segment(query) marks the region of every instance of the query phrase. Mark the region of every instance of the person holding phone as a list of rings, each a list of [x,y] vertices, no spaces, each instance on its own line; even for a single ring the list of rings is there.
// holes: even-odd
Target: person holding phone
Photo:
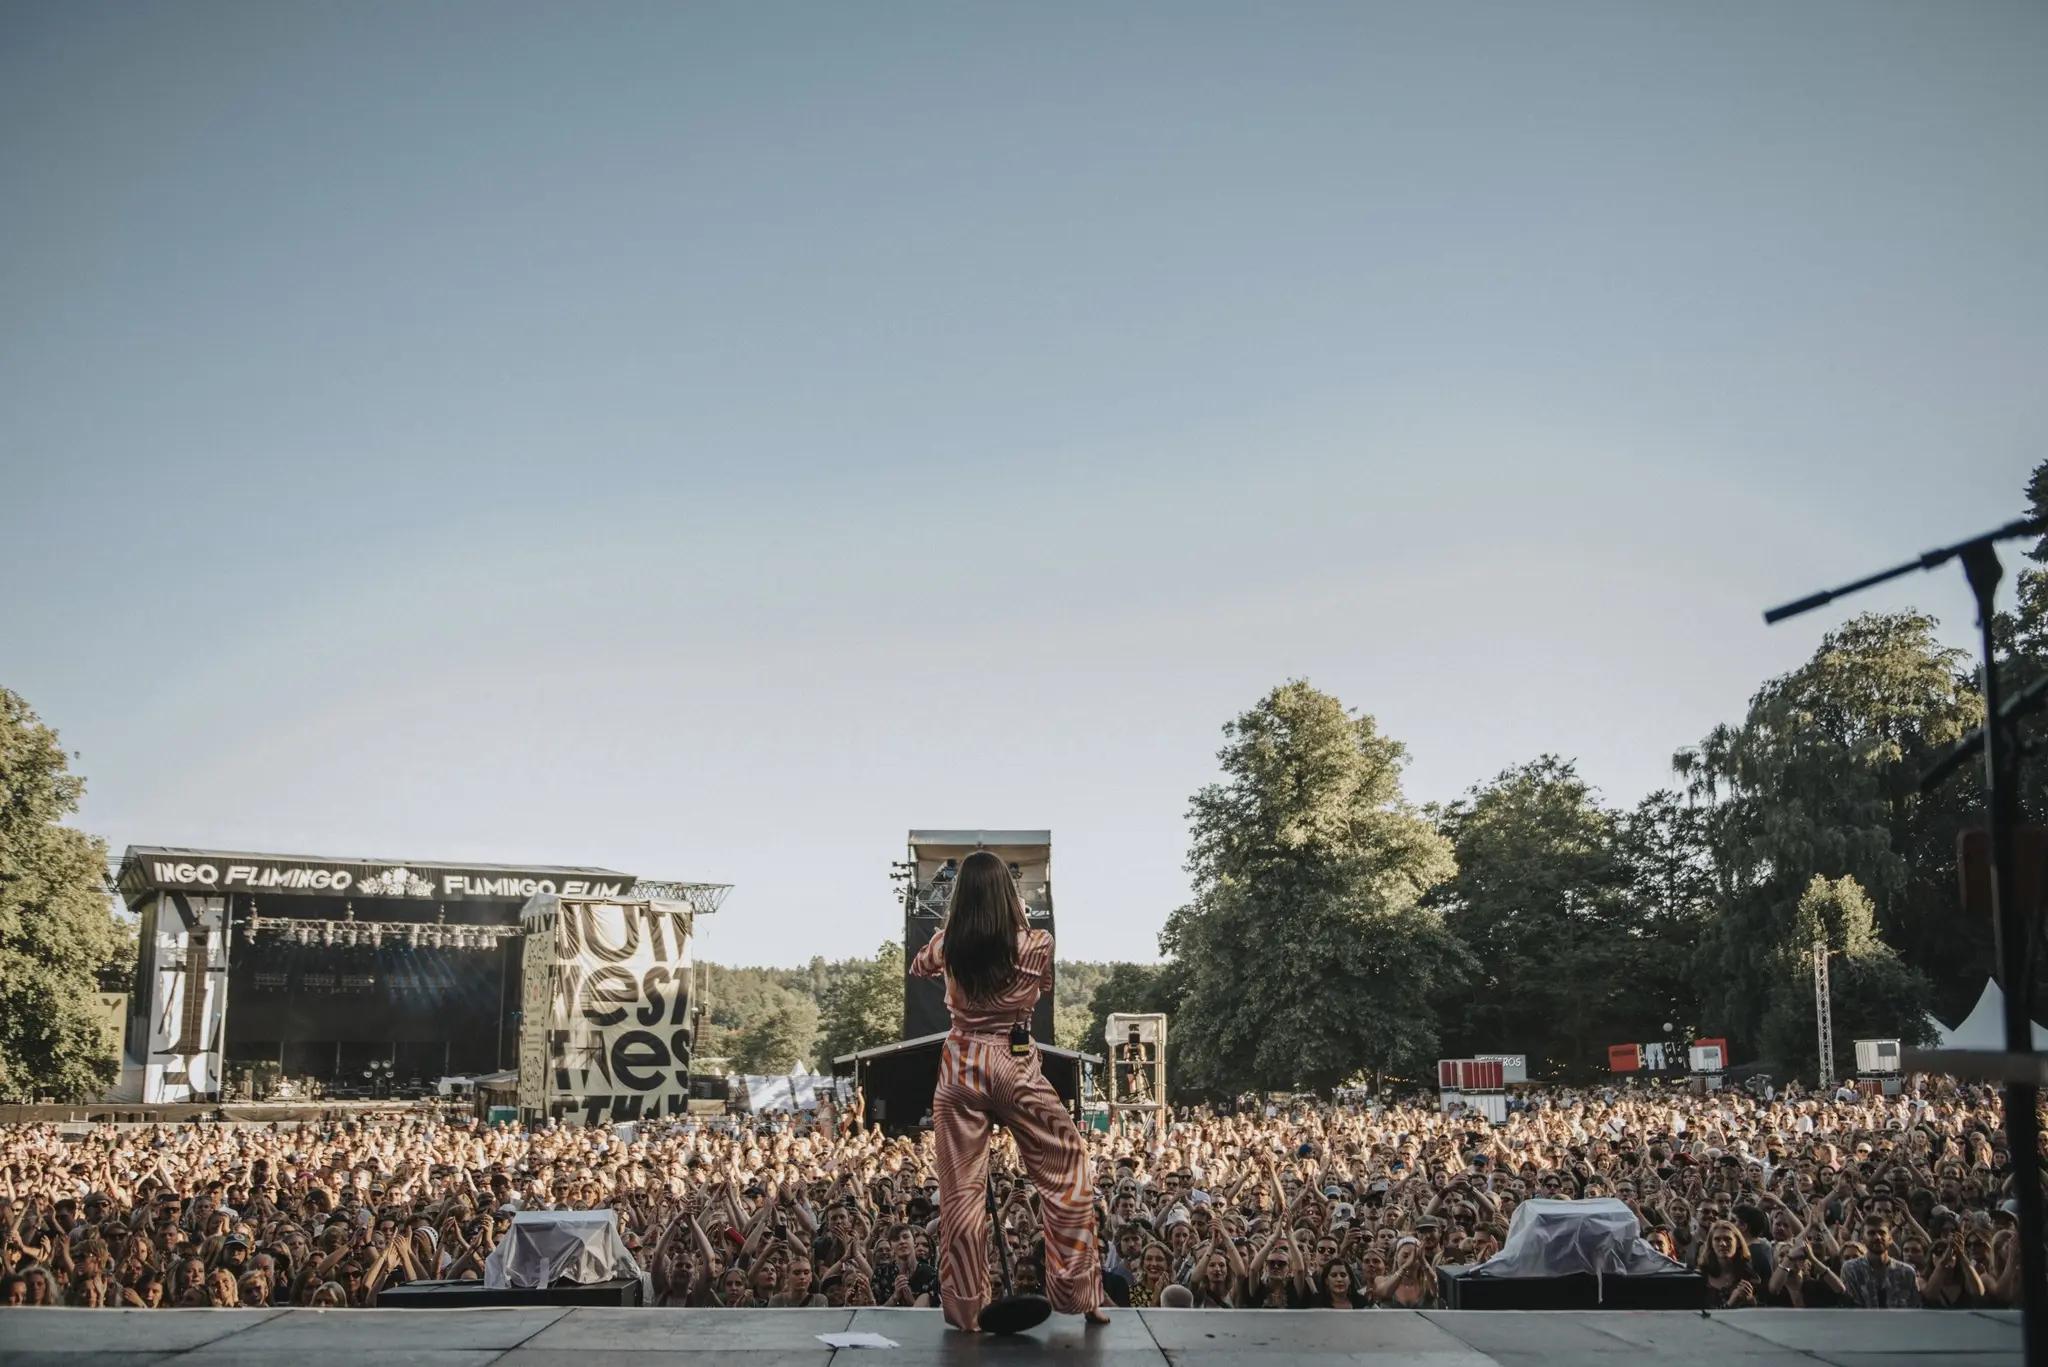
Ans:
[[[1044,1074],[1028,1028],[1032,1009],[1052,982],[1053,942],[1049,932],[1030,930],[1024,905],[1002,860],[982,849],[960,861],[945,925],[912,961],[910,972],[922,977],[943,977],[952,1024],[943,1051],[932,1112],[940,1188],[940,1292],[947,1323],[974,1333],[989,1295],[985,1191],[991,1123],[999,1120],[1010,1129],[1039,1199],[1045,1249],[1045,1293],[1054,1310],[1105,1324],[1091,1172],[1082,1138]]]

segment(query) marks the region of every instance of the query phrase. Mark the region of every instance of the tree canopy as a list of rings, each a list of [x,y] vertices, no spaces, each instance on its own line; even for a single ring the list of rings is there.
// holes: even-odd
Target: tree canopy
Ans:
[[[767,1075],[788,1073],[801,1061],[816,1071],[821,1071],[814,1058],[806,1058],[815,1044],[819,1021],[819,1010],[810,999],[792,994],[746,1024],[736,1037],[731,1058],[733,1071],[745,1074]]]
[[[1543,1072],[1586,1057],[1615,1039],[1634,1038],[1630,1007],[1641,991],[1632,968],[1645,955],[1647,942],[1632,934],[1637,922],[1618,815],[1603,807],[1570,761],[1549,754],[1500,774],[1443,813],[1440,826],[1453,843],[1458,871],[1434,899],[1475,961],[1474,978],[1446,1010],[1446,1034],[1457,1052],[1526,1052]]]
[[[1715,907],[1702,938],[1701,984],[1709,1009],[1732,1039],[1755,1048],[1770,1001],[1774,959],[1812,877],[1853,877],[1873,902],[1878,930],[1938,980],[1980,983],[1989,961],[1989,928],[1958,925],[1952,855],[1964,797],[1956,783],[1929,799],[1916,791],[1919,772],[1981,716],[1981,701],[1965,676],[1962,654],[1937,643],[1933,620],[1916,612],[1860,615],[1827,635],[1808,663],[1760,688],[1740,726],[1719,726],[1696,747],[1678,752],[1673,765],[1703,809],[1706,836],[1715,871]]]
[[[105,844],[61,823],[76,810],[84,784],[72,773],[57,737],[19,695],[0,687],[0,1096],[84,1099],[103,1093],[119,1067],[107,1054],[98,1022],[98,976],[129,953],[130,939],[115,920],[105,878]]]
[[[1438,1037],[1430,996],[1466,975],[1471,958],[1423,896],[1455,872],[1450,842],[1402,798],[1399,777],[1406,752],[1373,723],[1302,680],[1283,684],[1224,728],[1226,743],[1218,757],[1225,777],[1194,795],[1190,811],[1193,900],[1171,914],[1160,939],[1185,988],[1174,1036],[1190,1080],[1208,1090],[1334,1086],[1365,1070],[1420,1067],[1433,1055]]]
[[[1802,1061],[1816,1055],[1817,1035],[1812,950],[1821,943],[1829,949],[1835,1075],[1848,1076],[1855,1072],[1853,1045],[1856,1038],[1897,1038],[1914,1045],[1930,1043],[1932,1032],[1924,1020],[1929,987],[1923,975],[1903,964],[1878,933],[1874,904],[1853,877],[1829,880],[1816,874],[1802,894],[1779,943],[1773,946],[1762,1045],[1766,1057]]]
[[[895,1041],[901,1037],[904,1005],[904,953],[900,941],[885,940],[857,974],[845,976],[827,987],[821,1005],[820,1035],[817,1047],[819,1071],[825,1071],[831,1059],[859,1050]]]

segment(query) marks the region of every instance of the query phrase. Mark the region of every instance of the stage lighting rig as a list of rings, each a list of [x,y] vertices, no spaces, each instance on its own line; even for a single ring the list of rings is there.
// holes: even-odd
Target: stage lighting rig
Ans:
[[[731,889],[732,885],[656,879],[643,879],[636,881],[627,895],[628,900],[678,901],[687,904],[695,914],[713,914],[719,909]]]
[[[438,909],[436,920],[429,925],[414,921],[365,921],[356,918],[352,902],[345,905],[342,919],[261,916],[251,898],[248,913],[240,924],[245,943],[260,944],[267,940],[286,945],[381,950],[387,943],[413,950],[423,948],[496,950],[503,940],[524,933],[516,926],[452,926],[447,923],[445,906]]]

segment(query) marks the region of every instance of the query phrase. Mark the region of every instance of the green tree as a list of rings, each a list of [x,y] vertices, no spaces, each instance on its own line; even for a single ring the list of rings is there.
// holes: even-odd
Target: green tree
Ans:
[[[1627,929],[1630,959],[1628,973],[1633,988],[1615,1032],[1615,1043],[1664,1038],[1663,1022],[1675,1024],[1674,1036],[1686,1040],[1705,1033],[1696,959],[1702,934],[1716,907],[1713,865],[1702,811],[1668,789],[1646,795],[1618,824],[1618,850],[1627,869],[1632,915]]]
[[[2033,566],[2021,566],[2015,577],[2016,610],[1999,613],[1993,626],[2000,651],[2009,652],[2023,677],[2015,681],[2016,688],[2031,680],[2048,661],[2048,571],[2036,567],[2048,563],[2048,536],[2044,536],[2026,553]],[[2048,516],[2048,459],[2034,467],[2025,492],[2028,516]],[[2039,731],[2044,728],[2038,713],[2028,724],[2030,730]]]
[[[1055,1041],[1063,1048],[1086,1051],[1091,1021],[1091,1009],[1097,989],[1122,965],[1106,962],[1060,960],[1056,966],[1054,1030]]]
[[[1066,1003],[1054,1005],[1053,1042],[1062,1048],[1080,1050],[1084,1048],[1089,1025],[1090,1015],[1088,1007],[1084,1005]]]
[[[1973,723],[1982,706],[1962,672],[1963,656],[1937,643],[1933,619],[1914,613],[1863,615],[1830,632],[1809,662],[1759,689],[1740,727],[1717,727],[1700,745],[1675,755],[1674,765],[1699,809],[1712,858],[1715,908],[1702,933],[1699,965],[1707,1015],[1740,1045],[1756,1046],[1775,976],[1774,960],[1810,878],[1853,876],[1874,902],[1878,929],[1903,957],[1956,996],[1981,983],[1989,961],[1989,929],[1957,918],[1953,850],[1968,793],[1955,783],[1929,799],[1917,793],[1917,778],[1927,763]]]
[[[1190,810],[1193,901],[1171,914],[1160,940],[1186,987],[1172,1039],[1196,1087],[1225,1092],[1249,1088],[1330,1087],[1366,1071],[1426,1065],[1438,1043],[1430,997],[1465,975],[1471,958],[1422,896],[1456,871],[1449,842],[1403,799],[1398,778],[1406,751],[1364,717],[1302,681],[1290,681],[1225,727],[1226,744],[1218,754],[1225,779],[1196,793]]]
[[[2000,653],[2001,680],[2007,700],[2048,674],[2048,569],[2048,536],[2044,536],[2026,555],[2031,564],[2019,566],[2014,578],[2015,609],[1997,614],[1993,633]],[[2032,749],[2032,757],[2022,757],[2020,791],[2024,819],[2034,822],[2048,821],[2048,764],[2040,757],[2048,751],[2048,710],[2036,710],[2017,723],[2019,739]],[[1937,984],[1941,1013],[1951,1020],[1968,1009],[1983,981],[1980,973],[1975,984]],[[2025,493],[2028,516],[2048,516],[2048,459],[2033,468]],[[2036,952],[2029,1019],[2040,1019],[2048,1002],[2048,955]],[[1975,799],[1983,771],[1980,761],[1971,763],[1947,787]]]
[[[1545,1074],[1588,1071],[1610,1042],[1639,1037],[1631,1031],[1640,985],[1636,972],[1645,950],[1630,900],[1629,869],[1621,850],[1619,818],[1601,805],[1570,761],[1547,755],[1499,775],[1442,814],[1441,827],[1454,844],[1458,874],[1432,897],[1477,963],[1473,986],[1457,993],[1443,1021],[1447,1044],[1453,1052],[1520,1052]]]
[[[98,976],[132,949],[132,940],[115,921],[105,882],[105,846],[99,841],[60,823],[77,808],[84,781],[71,773],[57,737],[19,695],[0,687],[0,1096],[52,1096],[65,1100],[86,1099],[103,1091],[115,1079],[117,1064],[105,1054],[97,1021]]]
[[[904,998],[904,955],[900,941],[885,940],[858,973],[841,978],[827,987],[821,1011],[820,1034],[817,1049],[821,1071],[835,1057],[897,1040],[901,1034]]]
[[[1852,877],[1830,880],[1817,876],[1810,881],[1773,956],[1773,972],[1763,1032],[1763,1054],[1798,1076],[1815,1077],[1817,1029],[1812,950],[1816,943],[1826,943],[1830,952],[1830,987],[1836,1076],[1854,1073],[1854,1041],[1858,1038],[1898,1038],[1914,1046],[1932,1042],[1932,1031],[1925,1019],[1930,990],[1924,977],[1901,962],[1879,934],[1873,902]]]
[[[748,1023],[735,1040],[732,1053],[732,1067],[735,1072],[758,1075],[783,1074],[792,1069],[810,1051],[817,1036],[819,1015],[816,1006],[807,999],[791,995]]]
[[[706,1024],[696,1052],[700,1057],[729,1059],[737,1052],[739,1037],[756,1021],[799,998],[782,985],[778,976],[786,970],[726,966],[707,962],[699,966],[700,1005],[706,1010]]]

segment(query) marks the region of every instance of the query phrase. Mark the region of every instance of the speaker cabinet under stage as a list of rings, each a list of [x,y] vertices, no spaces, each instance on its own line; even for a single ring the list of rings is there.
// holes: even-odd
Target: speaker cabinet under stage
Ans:
[[[480,1281],[419,1281],[379,1293],[375,1306],[380,1309],[456,1309],[507,1306],[640,1306],[643,1302],[643,1285],[638,1279],[629,1278],[586,1284],[561,1283],[545,1289],[487,1288]]]
[[[1458,1269],[1440,1269],[1440,1280],[1447,1308],[1457,1310],[1698,1310],[1706,1307],[1706,1279],[1693,1272],[1654,1273],[1647,1275],[1611,1275],[1599,1278],[1585,1272],[1553,1277],[1473,1277],[1458,1275]]]
[[[904,994],[905,1014],[903,1039],[913,1039],[949,1030],[950,1018],[944,999],[943,980],[916,977],[907,974],[907,967],[937,933],[941,923],[938,918],[913,911],[906,915],[904,932],[906,973]]]

